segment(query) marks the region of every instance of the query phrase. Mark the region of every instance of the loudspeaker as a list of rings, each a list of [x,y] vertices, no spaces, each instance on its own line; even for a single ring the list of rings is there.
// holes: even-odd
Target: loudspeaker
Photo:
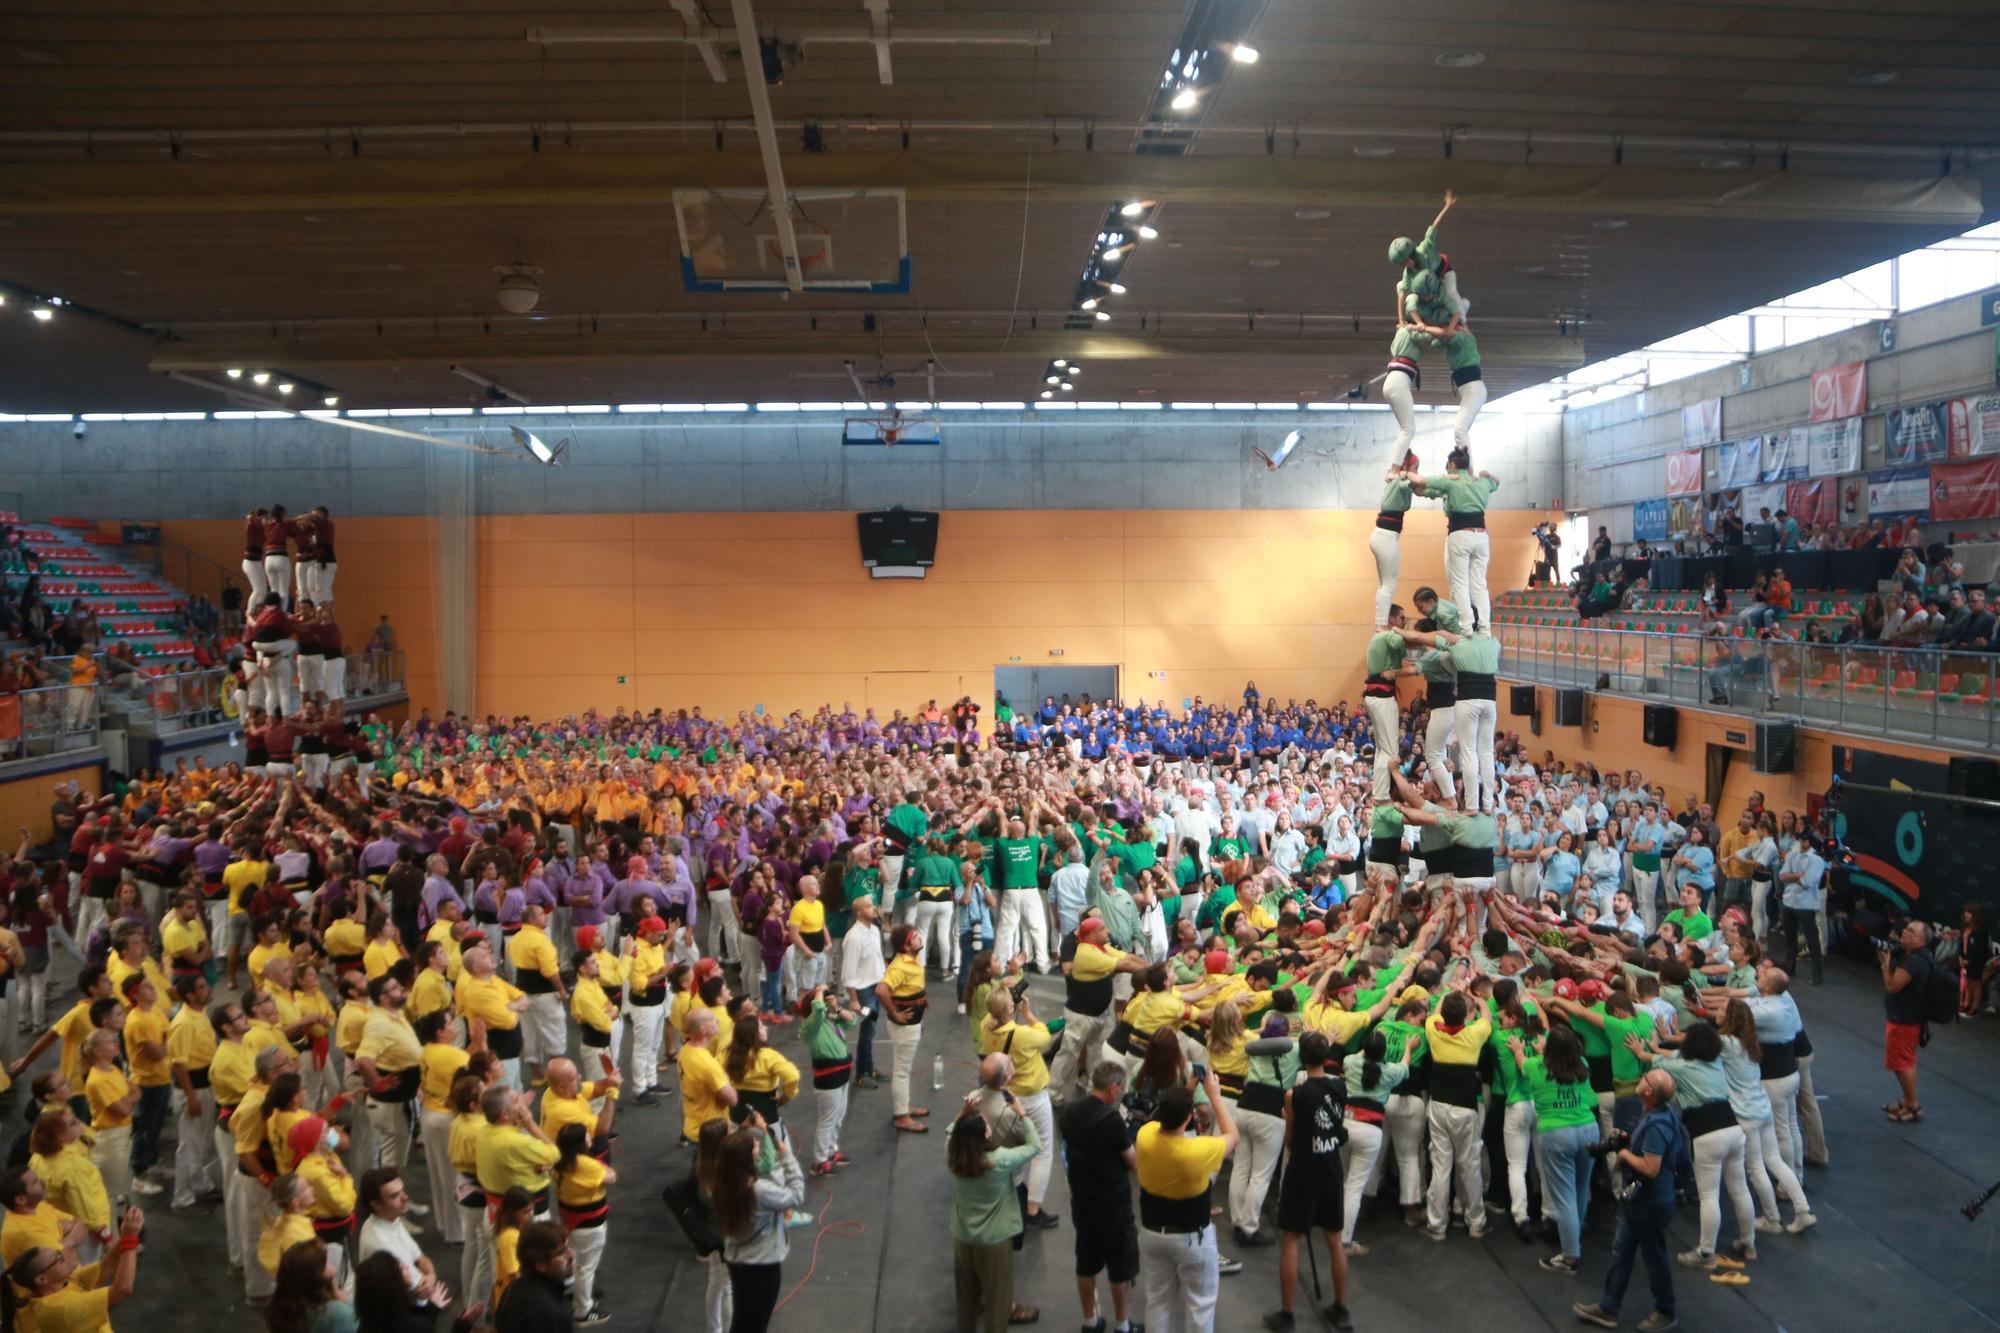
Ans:
[[[1644,708],[1643,723],[1643,739],[1645,744],[1662,748],[1672,749],[1677,743],[1678,710],[1668,705],[1647,703]]]
[[[1957,796],[2000,801],[2000,761],[1954,756],[1949,761],[1948,793]]]
[[[1794,724],[1787,722],[1759,722],[1756,726],[1755,746],[1752,769],[1757,773],[1774,774],[1792,773],[1794,767],[1796,732]]]
[[[1554,720],[1557,726],[1580,727],[1584,724],[1584,701],[1586,692],[1580,688],[1560,688],[1555,691]]]
[[[1533,716],[1537,710],[1536,688],[1532,685],[1510,685],[1510,713],[1514,716]]]

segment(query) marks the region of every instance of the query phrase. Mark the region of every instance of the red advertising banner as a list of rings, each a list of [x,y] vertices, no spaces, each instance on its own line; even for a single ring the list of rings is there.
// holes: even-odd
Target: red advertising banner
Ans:
[[[1703,455],[1700,449],[1670,452],[1666,456],[1666,495],[1685,495],[1698,494],[1703,491]]]
[[[1785,507],[1789,515],[1803,525],[1808,524],[1822,525],[1837,522],[1839,507],[1839,487],[1836,478],[1789,482],[1785,487]]]
[[[1930,469],[1931,516],[1934,521],[2000,518],[2000,456],[1960,463],[1933,465]]]
[[[1866,404],[1866,362],[1856,361],[1814,373],[1811,377],[1811,421],[1817,423],[1838,420],[1863,414]]]

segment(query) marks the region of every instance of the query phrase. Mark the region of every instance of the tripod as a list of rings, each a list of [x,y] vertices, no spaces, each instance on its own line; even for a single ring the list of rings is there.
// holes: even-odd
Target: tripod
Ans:
[[[2000,1182],[1996,1182],[1960,1210],[1968,1222],[1977,1220],[1986,1206],[2000,1191]]]

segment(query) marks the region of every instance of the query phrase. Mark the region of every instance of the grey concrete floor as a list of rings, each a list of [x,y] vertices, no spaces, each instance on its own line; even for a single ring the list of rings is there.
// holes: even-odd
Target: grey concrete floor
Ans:
[[[2000,1327],[2000,1210],[1969,1224],[1958,1209],[2000,1176],[2000,1019],[1946,1028],[1922,1057],[1923,1124],[1891,1126],[1877,1110],[1895,1091],[1880,1062],[1881,1004],[1873,972],[1836,963],[1822,989],[1802,988],[1799,999],[1817,1050],[1814,1071],[1828,1129],[1832,1166],[1809,1169],[1806,1186],[1821,1223],[1808,1237],[1765,1236],[1748,1287],[1719,1287],[1692,1270],[1675,1271],[1683,1328],[1709,1331],[1883,1327],[1915,1329]],[[853,1093],[843,1146],[855,1162],[829,1180],[809,1183],[808,1204],[822,1228],[793,1231],[777,1331],[950,1330],[952,1297],[943,1122],[973,1080],[968,1029],[937,982],[916,1080],[938,1130],[924,1137],[893,1133],[887,1088]],[[1535,1267],[1547,1247],[1523,1245],[1502,1225],[1476,1243],[1460,1233],[1439,1245],[1402,1226],[1394,1212],[1364,1214],[1359,1235],[1374,1251],[1352,1263],[1350,1305],[1359,1328],[1468,1327],[1505,1331],[1575,1327],[1569,1303],[1597,1297],[1613,1214],[1599,1204],[1588,1221],[1584,1277],[1563,1280]],[[660,1183],[685,1169],[677,1094],[655,1110],[627,1107],[619,1118],[618,1183],[601,1281],[614,1333],[699,1329],[705,1274],[658,1198]],[[116,1328],[154,1333],[225,1333],[262,1327],[225,1271],[220,1217],[177,1219],[160,1199],[152,1216],[136,1295],[114,1315]],[[1056,1230],[1031,1234],[1016,1264],[1016,1297],[1041,1306],[1043,1326],[1078,1324],[1067,1192],[1058,1168],[1046,1205],[1066,1217]],[[1276,1302],[1276,1250],[1248,1250],[1243,1274],[1222,1279],[1217,1329],[1251,1329]],[[1625,1303],[1628,1326],[1649,1309],[1642,1272]],[[1675,1224],[1676,1249],[1692,1245],[1697,1219],[1684,1207]],[[432,1233],[423,1242],[448,1275],[459,1263]],[[939,1053],[948,1059],[944,1089],[930,1091],[930,1065]],[[794,1130],[808,1132],[811,1092],[799,1101]],[[1049,1012],[1060,1008],[1055,981],[1038,979]],[[796,1028],[784,1028],[779,1044],[798,1059]],[[429,1191],[419,1168],[410,1189],[421,1200]],[[877,1055],[886,1070],[890,1045],[882,1038]]]

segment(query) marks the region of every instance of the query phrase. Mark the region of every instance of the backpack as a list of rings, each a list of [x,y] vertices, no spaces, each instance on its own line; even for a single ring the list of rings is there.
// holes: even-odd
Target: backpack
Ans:
[[[707,1202],[703,1199],[695,1176],[691,1171],[684,1179],[669,1182],[662,1190],[662,1199],[681,1227],[696,1255],[704,1257],[720,1252],[723,1247],[723,1240]]]
[[[1915,979],[1923,988],[1922,995],[1925,1021],[1927,1025],[1941,1026],[1953,1022],[1958,1015],[1960,999],[1959,980],[1956,969],[1940,965],[1935,959],[1927,958],[1922,977]]]

